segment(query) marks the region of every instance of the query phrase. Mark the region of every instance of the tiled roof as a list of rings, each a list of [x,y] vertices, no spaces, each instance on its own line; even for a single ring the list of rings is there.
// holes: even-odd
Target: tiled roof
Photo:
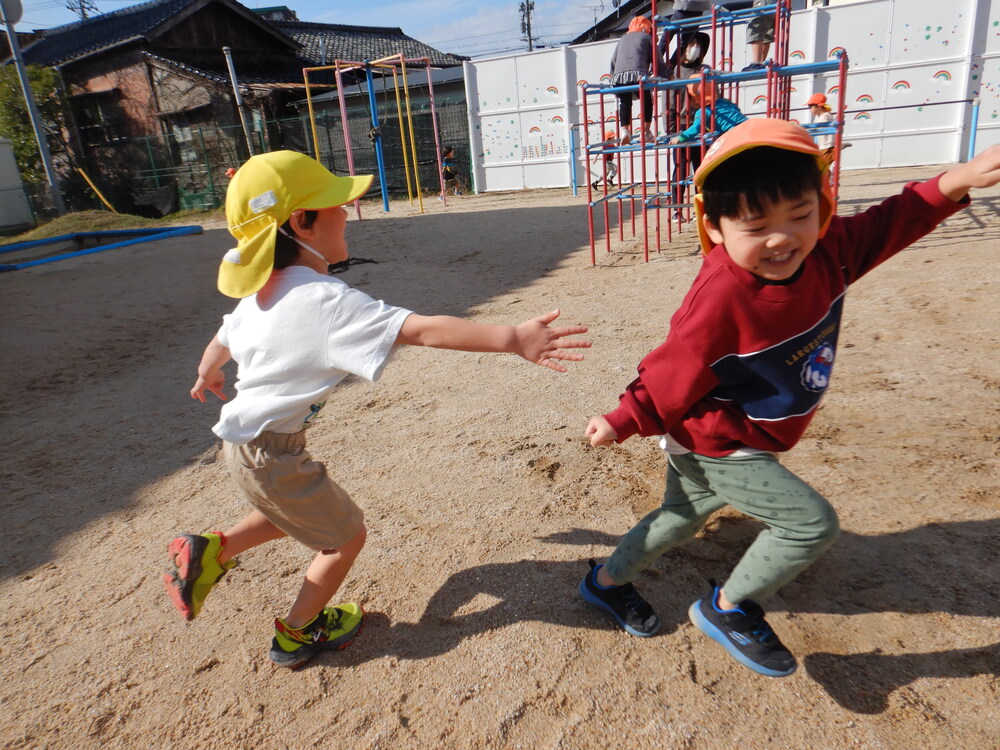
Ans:
[[[121,44],[133,39],[139,39],[184,9],[201,0],[152,0],[148,2],[39,32],[43,38],[23,50],[24,59],[29,63],[50,66],[58,65],[96,51]]]
[[[466,58],[441,52],[406,35],[398,28],[369,27],[288,21],[269,21],[260,17],[260,24],[275,31],[277,36],[289,37],[301,45],[302,49],[296,53],[290,43],[288,59],[270,61],[276,68],[269,72],[259,65],[261,82],[301,81],[301,67],[322,66],[324,58],[329,62],[338,59],[357,61],[380,58],[401,53],[410,58],[429,58],[433,67],[459,66]],[[206,0],[152,0],[145,3],[39,32],[41,38],[23,49],[24,60],[33,64],[55,66],[132,41],[149,40],[157,28],[196,4],[207,4]],[[172,50],[168,58],[188,65],[187,57],[200,57],[194,54],[178,54]],[[210,58],[208,67],[200,71],[210,76],[217,69]],[[240,11],[242,6],[232,0],[222,0]],[[146,45],[147,51],[160,55],[153,45]],[[296,71],[291,79],[288,71]]]
[[[388,27],[371,27],[304,22],[275,21],[270,24],[300,44],[302,48],[300,55],[316,66],[331,64],[337,59],[356,62],[378,59],[401,53],[407,58],[428,58],[432,67],[447,67],[461,65],[467,57],[441,52],[404,34],[400,28]]]

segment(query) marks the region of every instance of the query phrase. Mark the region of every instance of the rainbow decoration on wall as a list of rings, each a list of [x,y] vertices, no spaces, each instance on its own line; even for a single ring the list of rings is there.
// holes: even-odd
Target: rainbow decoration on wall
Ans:
[[[832,97],[838,95],[840,90],[838,85],[835,85],[830,87],[830,88],[827,92],[828,95]]]
[[[870,113],[863,111],[856,114],[854,118],[856,120],[870,120],[871,118]]]
[[[759,95],[754,98],[753,103],[754,105],[758,105],[762,103],[766,103],[767,99],[766,95]]]
[[[578,80],[576,86],[580,87],[587,85],[588,85],[588,81],[585,79],[582,79]]]
[[[612,78],[610,74],[603,74],[600,79],[600,83],[610,85],[612,81]]]
[[[732,68],[733,60],[731,57],[726,57],[721,59],[720,65],[721,70],[729,70]]]
[[[559,91],[557,87],[553,86],[550,86],[546,88],[547,93],[554,95],[558,95]]]
[[[558,123],[562,123],[564,122],[564,118],[562,116],[556,115],[550,119],[550,123],[556,124]]]
[[[539,133],[541,132],[540,128],[536,126],[532,126],[529,130],[529,134]]]
[[[856,102],[860,103],[865,104],[873,103],[874,100],[872,96],[866,94],[862,94],[856,98]]]
[[[893,90],[910,90],[910,83],[904,80],[900,80],[891,85]]]
[[[845,53],[846,49],[838,46],[831,49],[828,54],[828,58],[832,58],[841,53]]]
[[[938,79],[946,81],[952,81],[952,76],[948,71],[944,70],[940,70],[933,74],[933,79]]]
[[[800,50],[795,50],[790,53],[789,58],[792,60],[805,60],[805,53]]]

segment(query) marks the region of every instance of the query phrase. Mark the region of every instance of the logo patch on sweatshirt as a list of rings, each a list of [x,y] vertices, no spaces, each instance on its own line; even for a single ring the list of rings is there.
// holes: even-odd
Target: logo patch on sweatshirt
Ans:
[[[834,360],[834,349],[829,341],[823,341],[807,358],[801,370],[801,380],[803,387],[812,392],[822,392],[827,388],[831,376]]]

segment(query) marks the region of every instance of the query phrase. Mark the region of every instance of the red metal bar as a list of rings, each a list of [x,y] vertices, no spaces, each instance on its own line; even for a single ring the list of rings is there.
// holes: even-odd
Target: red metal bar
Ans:
[[[584,144],[585,166],[587,176],[588,224],[591,262],[592,266],[596,265],[595,242],[592,196],[592,185],[589,153],[587,149],[589,145],[589,125],[587,99],[585,84],[581,84],[583,143]]]
[[[355,171],[346,108],[346,100],[344,95],[343,82],[340,66],[341,61],[337,60],[335,63],[335,77],[337,84],[339,106],[342,119],[342,125],[345,144],[346,157],[348,165],[349,174],[354,177]],[[358,219],[361,220],[361,213],[360,200],[355,200],[354,203]]]

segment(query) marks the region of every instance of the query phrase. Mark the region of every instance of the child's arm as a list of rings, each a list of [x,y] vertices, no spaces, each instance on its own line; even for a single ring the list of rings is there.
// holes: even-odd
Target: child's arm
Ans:
[[[560,372],[567,371],[557,360],[582,361],[584,354],[562,351],[571,348],[590,348],[591,342],[563,337],[587,332],[588,328],[583,326],[568,326],[550,329],[549,324],[559,316],[559,309],[513,326],[482,324],[451,316],[426,316],[411,314],[405,319],[395,343],[465,351],[514,353],[532,362]]]
[[[675,145],[679,143],[684,143],[698,138],[701,132],[702,123],[702,119],[710,116],[711,110],[706,107],[697,110],[692,119],[692,123],[689,127],[670,139],[670,143]]]
[[[205,403],[204,390],[209,390],[222,400],[228,400],[223,390],[225,376],[221,367],[231,359],[230,351],[218,341],[217,335],[210,341],[205,350],[198,368],[198,377],[194,386],[190,391],[191,397]]]
[[[970,188],[992,187],[1000,182],[1000,145],[994,145],[977,155],[970,161],[959,165],[944,173],[939,180],[938,187],[943,195],[956,202],[962,199],[968,192]]]

